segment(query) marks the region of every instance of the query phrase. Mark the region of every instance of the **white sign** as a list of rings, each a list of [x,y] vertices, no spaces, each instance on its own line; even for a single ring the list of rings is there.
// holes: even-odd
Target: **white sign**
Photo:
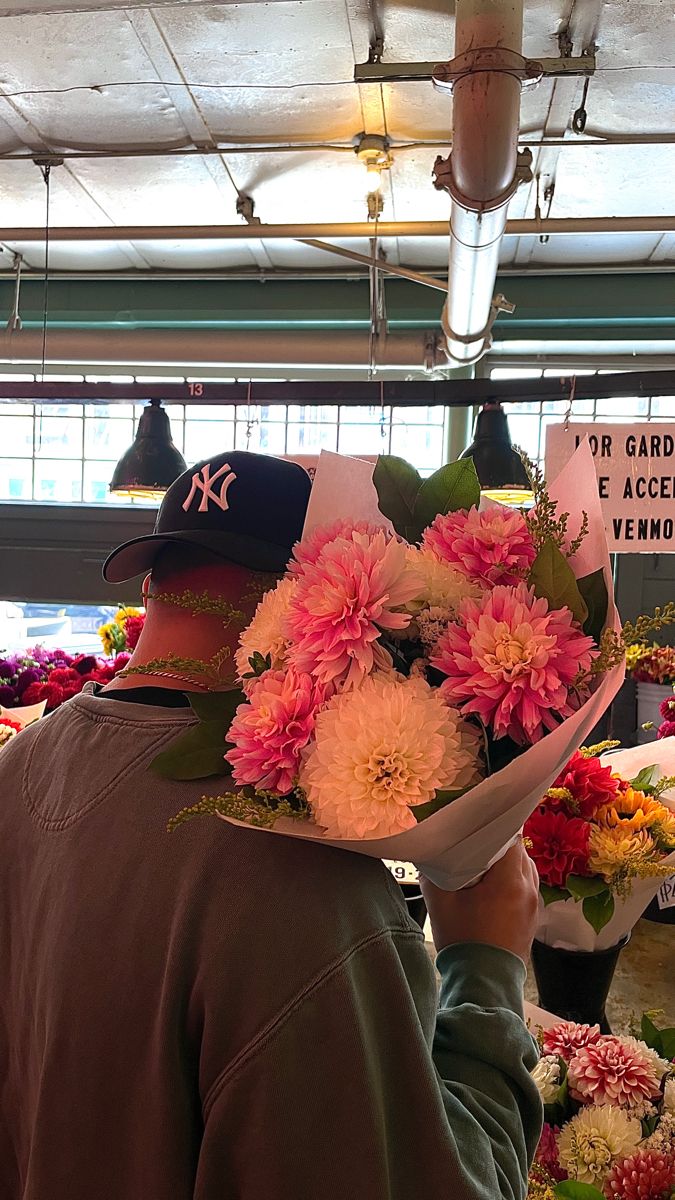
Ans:
[[[675,874],[663,880],[661,885],[657,894],[658,906],[661,911],[669,908],[675,907]]]
[[[392,860],[385,860],[385,864],[389,869],[399,884],[417,884],[419,881],[419,873],[416,867],[409,863]]]
[[[545,461],[546,479],[554,480],[583,439],[587,436],[594,459],[609,548],[613,552],[675,552],[675,425],[657,423],[608,424],[570,422],[566,429],[564,423],[547,426]]]

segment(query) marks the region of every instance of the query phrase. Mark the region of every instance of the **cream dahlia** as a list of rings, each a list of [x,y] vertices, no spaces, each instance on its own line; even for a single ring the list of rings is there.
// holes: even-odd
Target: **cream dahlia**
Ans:
[[[566,1171],[570,1178],[601,1188],[613,1164],[633,1152],[640,1140],[642,1132],[640,1122],[630,1116],[623,1110],[607,1104],[599,1107],[591,1106],[584,1108],[563,1127],[558,1138],[558,1148],[561,1167]]]
[[[583,1103],[599,1105],[609,1104],[629,1109],[655,1097],[659,1094],[663,1071],[659,1072],[648,1056],[643,1053],[641,1044],[633,1039],[633,1044],[629,1044],[628,1040],[607,1036],[579,1049],[569,1063],[568,1078],[570,1093],[574,1099]]]
[[[228,739],[234,746],[224,756],[232,766],[234,782],[285,795],[292,791],[297,780],[301,753],[308,743],[314,730],[316,713],[324,698],[323,688],[309,676],[290,669],[286,671],[268,671],[255,682],[250,691],[249,702],[238,706],[228,734]]]
[[[600,1025],[591,1026],[563,1020],[550,1029],[544,1031],[543,1038],[543,1048],[546,1055],[560,1055],[567,1063],[579,1049],[597,1041],[600,1037]]]
[[[554,1099],[560,1087],[560,1064],[557,1056],[551,1055],[549,1056],[542,1056],[532,1072],[532,1077],[537,1085],[543,1104],[550,1104]]]
[[[272,670],[279,670],[284,664],[288,644],[285,627],[285,621],[291,599],[297,587],[296,581],[285,578],[272,590],[267,592],[258,605],[251,621],[241,635],[235,658],[238,675],[240,680],[251,671],[250,659],[256,652],[265,657],[270,656]]]
[[[629,1157],[614,1165],[607,1178],[604,1189],[607,1200],[668,1200],[675,1191],[675,1157],[671,1154],[659,1152],[653,1149],[641,1149]]]
[[[666,1081],[664,1089],[664,1093],[663,1106],[664,1110],[675,1115],[675,1078],[671,1078]]]
[[[568,610],[550,610],[545,598],[535,598],[534,590],[521,583],[515,587],[497,586],[479,602],[469,599],[461,603],[457,622],[450,625],[439,641],[430,662],[447,676],[441,687],[449,702],[459,705],[464,715],[475,714],[500,737],[507,735],[521,745],[539,741],[545,733],[574,712],[583,696],[573,685],[578,675],[587,672],[596,653],[592,639],[584,635]]]
[[[332,838],[376,838],[398,833],[415,825],[414,807],[432,800],[438,790],[466,788],[478,779],[477,734],[420,678],[374,675],[365,680],[357,690],[333,696],[316,718],[315,736],[304,757],[300,780],[316,820]]]
[[[308,672],[325,684],[353,686],[376,668],[390,667],[392,659],[378,641],[382,631],[400,631],[407,627],[412,617],[401,609],[420,591],[421,579],[408,563],[407,546],[381,531],[371,534],[357,532],[338,537],[325,546],[314,563],[305,564],[290,602],[285,626],[291,643],[287,658],[300,672]]]
[[[423,545],[444,561],[485,587],[499,585],[514,585],[524,579],[536,556],[536,550],[526,520],[519,511],[495,504],[480,512],[475,508],[437,516],[424,534]]]
[[[467,597],[478,600],[482,596],[484,589],[447,563],[441,560],[428,549],[408,545],[407,552],[409,564],[421,579],[423,585],[417,595],[405,608],[415,616],[422,610],[439,609],[447,613],[447,621],[456,613],[462,600]]]

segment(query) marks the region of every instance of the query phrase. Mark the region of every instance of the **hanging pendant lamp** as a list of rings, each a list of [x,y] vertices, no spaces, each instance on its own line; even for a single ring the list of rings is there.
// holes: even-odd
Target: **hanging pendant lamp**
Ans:
[[[159,503],[170,485],[186,470],[187,464],[172,440],[169,417],[159,400],[151,400],[142,413],[134,441],[117,463],[110,484],[110,492],[128,498],[137,498]]]
[[[522,462],[512,444],[506,415],[498,401],[487,401],[477,416],[472,442],[459,457],[473,459],[483,495],[511,506],[520,507],[530,504],[533,498],[530,482]]]

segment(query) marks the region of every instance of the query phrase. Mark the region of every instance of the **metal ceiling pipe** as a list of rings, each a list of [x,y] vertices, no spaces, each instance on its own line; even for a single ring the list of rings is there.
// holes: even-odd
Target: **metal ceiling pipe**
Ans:
[[[474,363],[489,349],[493,310],[493,299],[501,241],[506,229],[508,204],[518,185],[518,145],[521,89],[528,65],[522,57],[523,0],[457,0],[455,20],[455,59],[434,72],[435,86],[453,91],[453,147],[449,160],[436,162],[437,187],[445,188],[452,195],[448,295],[442,318],[449,359],[462,364]]]
[[[367,331],[328,331],[324,332],[185,330],[88,330],[54,329],[47,333],[47,361],[49,365],[83,362],[105,366],[133,362],[138,367],[173,365],[180,366],[221,366],[239,370],[248,366],[285,367],[303,366],[368,368],[369,359],[369,335]],[[421,332],[390,334],[379,342],[376,351],[377,366],[417,370],[447,365],[446,355],[434,335]],[[0,363],[29,364],[39,371],[42,357],[42,331],[25,329],[12,334],[0,330]]]

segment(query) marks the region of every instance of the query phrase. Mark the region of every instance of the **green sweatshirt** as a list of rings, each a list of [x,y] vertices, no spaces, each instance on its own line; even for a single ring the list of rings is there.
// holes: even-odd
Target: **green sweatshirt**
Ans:
[[[201,817],[167,835],[166,820],[218,783],[181,784],[160,779],[148,770],[151,759],[192,721],[191,711],[83,694],[12,741],[0,754],[0,1195],[3,1200],[362,1200],[494,1200],[521,1197],[542,1121],[538,1092],[529,1075],[538,1055],[522,1019],[523,964],[504,950],[465,943],[439,954],[440,1010],[435,973],[418,929],[408,918],[398,887],[379,861]]]

